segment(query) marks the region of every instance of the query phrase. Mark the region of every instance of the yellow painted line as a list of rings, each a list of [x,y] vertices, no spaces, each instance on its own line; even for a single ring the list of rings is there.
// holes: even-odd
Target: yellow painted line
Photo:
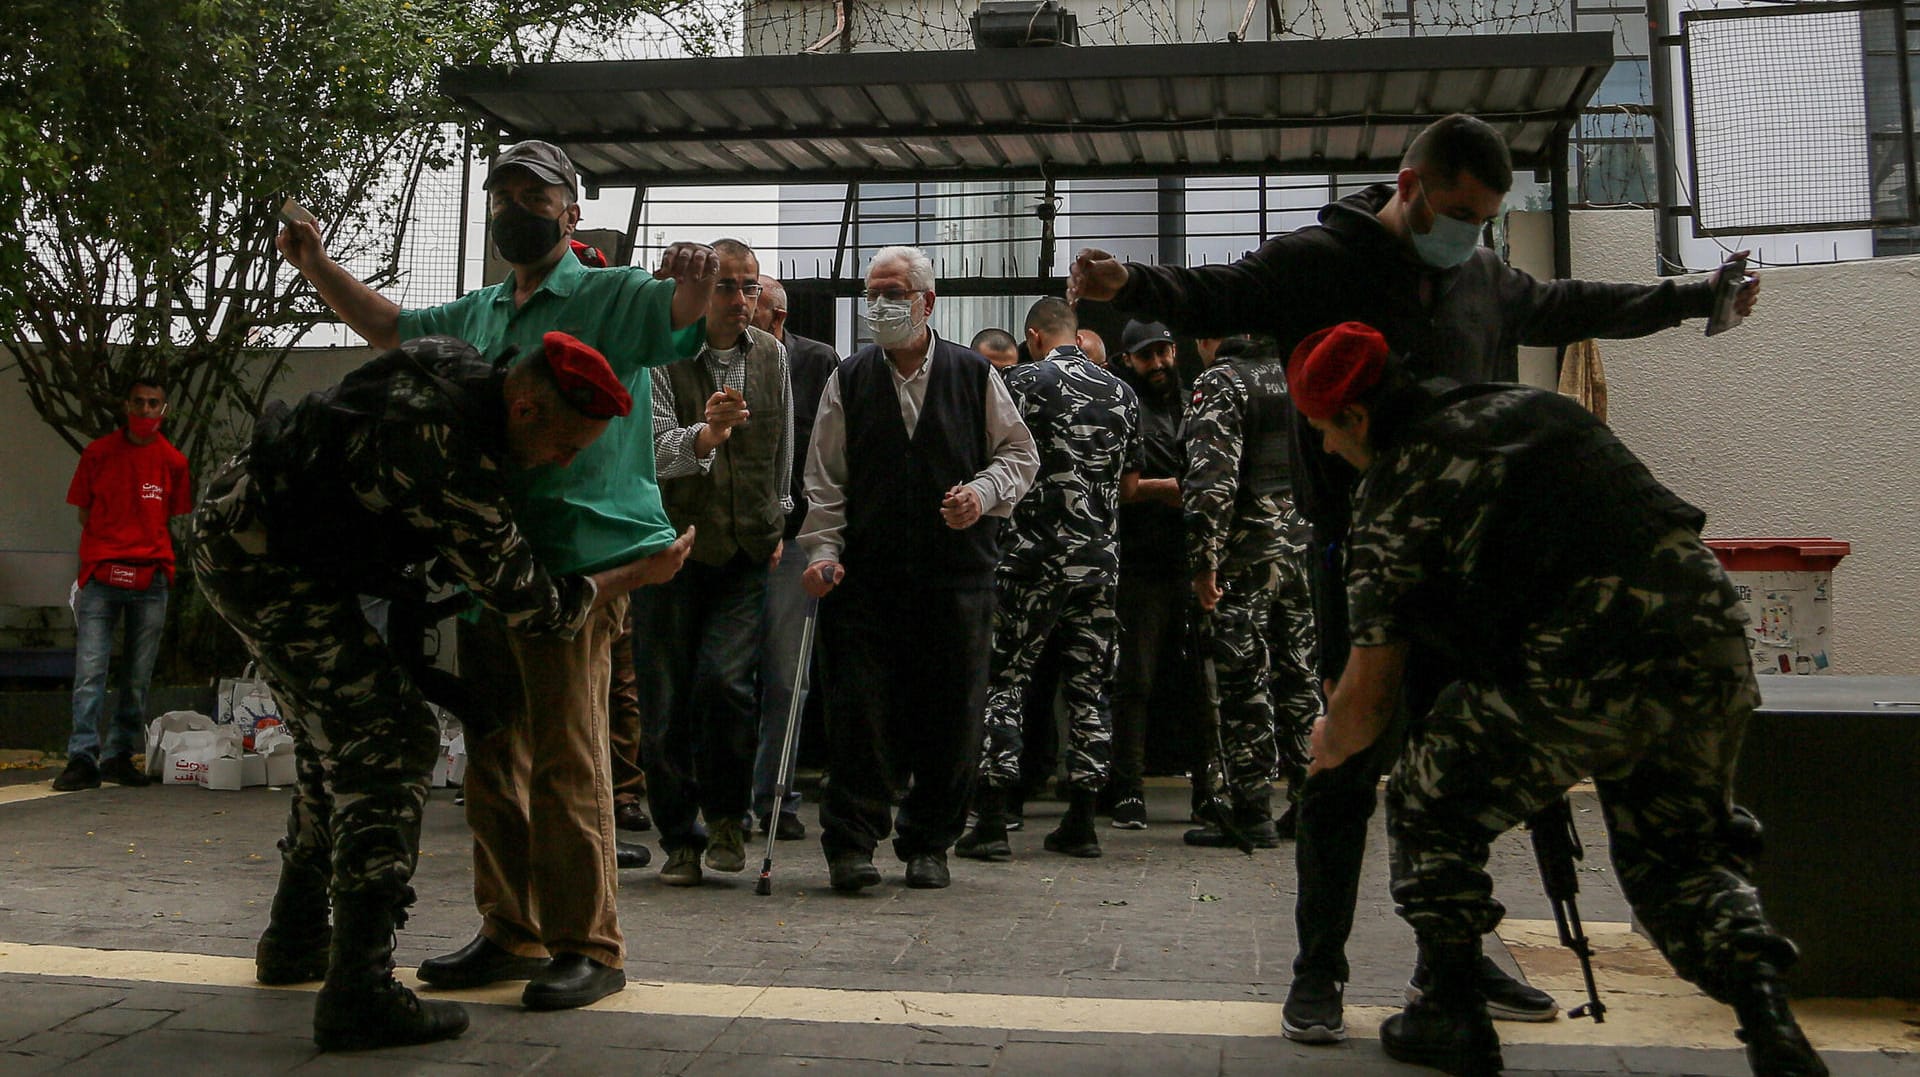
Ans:
[[[1503,1041],[1716,1048],[1734,1046],[1732,1012],[1677,977],[1652,943],[1625,923],[1588,923],[1583,925],[1593,951],[1596,982],[1608,1010],[1605,1024],[1563,1018],[1548,1025],[1528,1026],[1503,1022],[1499,1027]],[[1920,1002],[1885,999],[1797,999],[1793,1008],[1811,1040],[1821,1049],[1849,1051],[1920,1051]],[[1510,919],[1500,924],[1498,933],[1531,984],[1552,994],[1567,1009],[1586,1000],[1585,983],[1574,954],[1560,945],[1554,922]],[[1528,1029],[1553,1029],[1551,1041],[1526,1038]]]
[[[50,779],[48,782],[6,786],[0,786],[0,805],[68,795],[66,792],[52,790]]]
[[[1085,998],[945,992],[885,991],[638,981],[588,1009],[607,1013],[876,1025],[915,1025],[1050,1032],[1161,1034],[1262,1038],[1279,1034],[1281,1007],[1274,1003],[1164,999]],[[1565,1019],[1539,1024],[1502,1023],[1500,1032],[1507,1043],[1621,1047],[1660,1046],[1736,1050],[1731,1013],[1668,976],[1662,993],[1651,976],[1623,980],[1617,955],[1632,944],[1597,925],[1589,930],[1614,968],[1604,973],[1610,1019],[1603,1025]],[[149,951],[120,951],[0,942],[0,974],[256,989],[251,959]],[[1825,1050],[1920,1050],[1920,1034],[1906,1023],[1920,1017],[1920,1004],[1883,1000],[1816,1000],[1796,1005],[1812,1040]],[[517,1006],[522,985],[502,984],[471,991],[434,993],[469,1004]],[[1348,1006],[1346,1016],[1351,1036],[1370,1039],[1395,1008]],[[1574,987],[1556,980],[1541,985],[1565,1002],[1578,998]],[[408,985],[419,986],[409,971],[402,973]]]

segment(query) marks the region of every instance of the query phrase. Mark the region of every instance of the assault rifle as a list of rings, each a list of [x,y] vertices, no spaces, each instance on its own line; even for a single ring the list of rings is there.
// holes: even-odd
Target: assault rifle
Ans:
[[[1568,1011],[1568,1016],[1575,1019],[1590,1016],[1597,1023],[1603,1023],[1606,1007],[1599,997],[1591,962],[1592,950],[1582,927],[1577,906],[1578,883],[1576,862],[1584,859],[1584,849],[1575,825],[1570,800],[1563,795],[1533,816],[1527,823],[1545,891],[1550,901],[1561,945],[1571,950],[1579,960],[1589,1001]]]

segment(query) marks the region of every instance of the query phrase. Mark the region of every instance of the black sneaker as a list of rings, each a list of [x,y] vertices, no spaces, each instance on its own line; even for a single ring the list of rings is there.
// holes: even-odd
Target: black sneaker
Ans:
[[[66,767],[60,775],[54,779],[52,786],[53,790],[63,792],[97,788],[101,785],[101,775],[100,768],[91,757],[83,754],[71,757]]]
[[[1483,953],[1475,963],[1476,982],[1486,1000],[1487,1009],[1492,1019],[1519,1022],[1542,1022],[1554,1020],[1559,1011],[1557,1001],[1550,995],[1511,977]],[[1426,967],[1418,964],[1405,992],[1406,1001],[1411,1005],[1420,1001],[1429,982]]]
[[[793,812],[780,811],[773,824],[777,841],[803,840],[807,832],[804,822]],[[768,829],[768,818],[761,816],[760,834],[765,834]]]
[[[130,756],[124,753],[115,755],[105,760],[99,765],[97,778],[94,783],[96,786],[103,780],[127,787],[145,787],[152,784],[152,780],[140,769],[134,766]]]
[[[1283,1036],[1294,1041],[1309,1044],[1333,1044],[1343,1042],[1346,1038],[1343,1016],[1343,984],[1314,977],[1298,977],[1291,984],[1283,1007],[1282,1020]]]
[[[1131,830],[1147,830],[1146,809],[1143,797],[1136,795],[1129,795],[1118,800],[1113,808],[1111,826],[1116,829]]]

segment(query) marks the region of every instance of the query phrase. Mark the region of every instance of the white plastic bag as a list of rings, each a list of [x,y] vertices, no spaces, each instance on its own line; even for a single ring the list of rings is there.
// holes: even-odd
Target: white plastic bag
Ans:
[[[216,724],[212,718],[195,711],[169,711],[153,719],[148,727],[145,750],[146,762],[146,772],[149,777],[160,779],[167,775],[165,741],[167,734],[198,730],[213,730]]]
[[[238,788],[238,764],[242,751],[238,731],[230,726],[216,726],[212,728],[197,728],[167,732],[161,737],[159,748],[165,760],[161,781],[168,786],[187,785],[203,787],[209,785],[209,773],[217,760],[233,760],[236,772],[233,787]]]
[[[265,783],[270,786],[284,786],[292,784],[298,779],[294,753],[295,741],[283,725],[271,725],[258,728],[255,735],[254,750],[265,758]]]
[[[284,723],[281,709],[267,682],[257,676],[255,665],[250,663],[239,678],[221,678],[217,685],[215,721],[219,724],[232,726],[239,730],[243,747],[251,748],[257,731],[263,726],[279,725]]]

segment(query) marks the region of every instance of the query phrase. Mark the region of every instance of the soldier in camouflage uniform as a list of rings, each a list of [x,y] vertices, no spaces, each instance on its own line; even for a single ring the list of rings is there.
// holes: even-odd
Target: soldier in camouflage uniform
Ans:
[[[689,543],[683,540],[673,557],[624,565],[592,576],[549,576],[515,526],[505,501],[506,468],[567,463],[632,402],[600,354],[557,332],[547,336],[546,351],[512,368],[485,362],[465,343],[445,337],[419,339],[385,354],[293,408],[275,404],[257,425],[251,444],[214,475],[193,520],[195,573],[211,605],[236,630],[281,698],[296,744],[300,775],[283,849],[282,873],[256,963],[261,982],[284,984],[325,978],[316,1004],[315,1039],[322,1049],[353,1049],[429,1041],[460,1034],[468,1020],[456,1003],[420,1001],[391,977],[394,931],[405,922],[429,773],[439,748],[438,727],[419,685],[365,620],[357,596],[418,597],[423,564],[528,631],[572,635],[593,617],[618,617],[630,588],[671,574]]]
[[[1351,657],[1313,741],[1315,770],[1338,765],[1376,740],[1395,710],[1410,640],[1445,653],[1456,675],[1413,731],[1387,789],[1394,897],[1417,937],[1430,980],[1414,1004],[1382,1025],[1382,1044],[1392,1057],[1469,1075],[1498,1073],[1501,1053],[1476,975],[1482,938],[1503,916],[1485,869],[1490,843],[1592,774],[1604,809],[1616,869],[1631,906],[1678,973],[1737,1011],[1752,1070],[1763,1077],[1804,1077],[1828,1072],[1795,1024],[1778,979],[1796,951],[1767,921],[1750,878],[1757,825],[1729,799],[1741,737],[1758,696],[1742,633],[1746,616],[1730,583],[1698,536],[1705,516],[1667,490],[1596,418],[1559,394],[1516,386],[1408,382],[1377,331],[1347,322],[1306,338],[1291,361],[1294,400],[1333,451],[1363,472],[1349,550]]]
[[[985,749],[975,801],[977,824],[954,845],[959,856],[998,860],[1010,858],[1005,813],[1007,791],[1020,781],[1023,702],[1037,657],[1058,632],[1068,719],[1069,808],[1060,826],[1044,838],[1046,849],[1083,858],[1102,854],[1093,822],[1097,795],[1107,781],[1113,735],[1108,700],[1116,668],[1118,627],[1114,596],[1118,578],[1117,513],[1123,483],[1138,479],[1139,407],[1132,390],[1116,376],[1094,365],[1075,343],[1077,319],[1065,301],[1046,297],[1032,306],[1025,327],[1029,351],[1045,359],[1004,369],[1005,383],[1037,445],[1041,457],[1038,479],[1011,516],[998,569]]]
[[[1271,816],[1271,782],[1278,771],[1287,774],[1290,800],[1297,795],[1306,760],[1306,738],[1321,708],[1312,675],[1313,625],[1305,564],[1306,525],[1293,509],[1287,457],[1290,415],[1282,366],[1268,347],[1231,340],[1220,348],[1217,361],[1197,378],[1188,417],[1188,464],[1182,490],[1194,591],[1212,632],[1203,634],[1216,670],[1221,697],[1219,734],[1225,748],[1223,784],[1238,825],[1258,847],[1276,847],[1283,833]],[[1219,828],[1211,824],[1186,833],[1187,844],[1209,846],[1232,844]]]

